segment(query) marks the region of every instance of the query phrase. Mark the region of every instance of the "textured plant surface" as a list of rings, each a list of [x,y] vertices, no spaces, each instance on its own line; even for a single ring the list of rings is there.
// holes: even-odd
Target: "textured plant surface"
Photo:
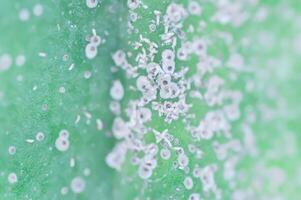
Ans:
[[[47,0],[43,1],[29,0],[18,1],[0,0],[0,199],[102,199],[106,200],[183,199],[195,200],[217,199],[250,200],[257,199],[298,200],[300,196],[301,177],[300,124],[301,115],[300,62],[298,58],[301,54],[301,4],[296,0],[285,1],[255,0],[128,0],[86,0],[62,1]]]

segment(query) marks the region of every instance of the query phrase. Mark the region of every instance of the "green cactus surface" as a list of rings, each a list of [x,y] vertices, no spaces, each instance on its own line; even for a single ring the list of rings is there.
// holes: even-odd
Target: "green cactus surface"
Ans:
[[[301,3],[296,0],[142,0],[24,0],[20,1],[0,0],[0,200],[59,200],[63,199],[96,200],[300,200],[301,174],[301,105],[301,67],[300,57],[301,53]]]

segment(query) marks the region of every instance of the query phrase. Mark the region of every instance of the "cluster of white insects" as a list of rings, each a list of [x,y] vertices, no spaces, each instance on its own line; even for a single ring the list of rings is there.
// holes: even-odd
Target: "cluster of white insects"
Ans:
[[[114,81],[111,90],[112,103],[116,109],[111,109],[116,116],[113,123],[112,132],[119,142],[108,156],[106,160],[108,165],[118,170],[122,170],[122,166],[125,161],[127,152],[133,152],[132,164],[138,167],[137,175],[146,181],[152,177],[159,161],[159,157],[164,160],[176,159],[173,163],[174,168],[183,170],[186,175],[183,181],[184,187],[188,190],[193,191],[197,181],[201,182],[205,196],[214,194],[216,199],[221,199],[222,195],[221,191],[216,184],[214,176],[219,167],[218,163],[208,163],[203,166],[190,164],[191,153],[198,159],[203,159],[204,151],[195,143],[199,141],[209,141],[217,135],[229,138],[229,143],[222,145],[215,141],[211,144],[218,158],[225,161],[224,176],[227,181],[232,181],[235,174],[235,166],[239,157],[228,157],[228,151],[240,152],[242,146],[238,140],[231,140],[231,123],[241,118],[239,108],[243,93],[237,90],[224,89],[225,80],[213,72],[222,67],[222,61],[208,54],[209,42],[206,37],[199,37],[188,40],[183,30],[185,20],[191,16],[200,16],[204,10],[197,1],[190,1],[185,9],[183,4],[170,3],[164,13],[154,10],[155,19],[149,24],[150,33],[154,32],[163,24],[164,33],[160,34],[161,45],[144,37],[135,26],[135,22],[140,16],[134,11],[139,8],[148,9],[141,1],[128,0],[131,21],[128,26],[128,33],[133,34],[139,34],[139,40],[130,42],[135,51],[118,50],[112,55],[115,65],[125,71],[127,78],[134,80],[135,84],[129,86],[130,91],[138,92],[139,98],[130,100],[125,110],[128,121],[121,117],[120,102],[123,98],[125,89],[121,82]],[[164,119],[164,123],[172,125],[174,121],[182,120],[186,129],[191,135],[193,143],[186,146],[181,144],[181,140],[167,130],[158,131],[147,125],[157,116]],[[191,110],[194,105],[187,103],[188,99],[196,99],[204,103],[210,108],[198,125],[193,125],[192,121],[197,117]],[[152,134],[156,137],[154,143],[146,142],[145,138],[146,134]],[[195,67],[188,64],[193,57],[198,57],[198,62]],[[200,194],[191,192],[189,199],[201,199]],[[227,16],[220,14],[213,19],[221,20]],[[232,59],[232,64],[236,66],[240,64],[238,59]],[[187,74],[196,67],[196,71],[192,76]],[[205,22],[200,21],[200,27],[205,27]],[[190,32],[195,31],[191,25]],[[142,152],[144,156],[139,156]]]
[[[94,28],[92,31],[92,36],[91,36],[87,39],[89,43],[86,45],[85,50],[85,54],[88,59],[92,59],[96,57],[98,51],[97,48],[101,43],[101,39],[97,34]]]

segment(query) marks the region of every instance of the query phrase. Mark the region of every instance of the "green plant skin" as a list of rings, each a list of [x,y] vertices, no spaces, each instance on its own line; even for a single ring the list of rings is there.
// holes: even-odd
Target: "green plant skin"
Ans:
[[[132,82],[126,79],[123,72],[112,73],[110,68],[114,65],[111,54],[119,49],[132,51],[132,47],[126,42],[138,40],[139,34],[127,35],[125,27],[128,19],[128,10],[125,2],[116,0],[105,0],[95,9],[88,9],[84,1],[41,1],[44,9],[43,15],[39,17],[31,16],[27,22],[21,22],[18,17],[22,8],[31,9],[37,2],[33,0],[14,1],[2,0],[0,8],[0,54],[9,53],[14,58],[21,53],[26,56],[25,66],[17,67],[14,63],[9,70],[0,73],[0,107],[0,199],[14,200],[19,199],[71,199],[88,200],[101,199],[105,200],[122,199],[129,200],[137,197],[142,200],[147,199],[187,199],[191,192],[185,189],[182,182],[185,176],[182,171],[172,169],[172,162],[159,160],[157,168],[150,182],[143,181],[136,174],[137,169],[130,164],[128,159],[120,173],[110,168],[105,164],[105,158],[116,142],[109,134],[113,118],[108,106],[111,100],[109,92],[113,80],[120,79],[125,86],[126,95],[122,103],[123,108],[137,94],[127,89]],[[283,97],[287,105],[286,110],[288,114],[277,114],[276,118],[268,123],[260,120],[253,127],[256,132],[257,144],[260,154],[259,158],[246,157],[238,167],[242,170],[248,172],[249,180],[241,183],[241,187],[249,187],[256,170],[253,163],[260,162],[269,167],[279,167],[287,173],[288,180],[279,192],[287,199],[297,200],[300,195],[296,168],[300,165],[300,148],[292,156],[281,155],[276,159],[270,158],[267,152],[281,152],[281,146],[288,147],[291,143],[285,144],[287,132],[291,134],[299,148],[301,137],[298,133],[299,129],[301,90],[296,87],[300,84],[300,62],[296,59],[298,55],[290,45],[276,43],[273,49],[266,49],[258,41],[258,30],[273,32],[277,40],[291,44],[300,30],[293,21],[283,19],[277,10],[283,2],[298,13],[301,7],[297,1],[261,1],[273,14],[263,23],[249,22],[240,28],[224,27],[209,22],[209,15],[213,10],[209,3],[204,3],[205,12],[202,16],[209,25],[203,34],[210,37],[217,30],[229,31],[235,39],[234,45],[247,60],[248,64],[252,64],[252,59],[256,59],[255,74],[241,74],[236,82],[227,81],[227,87],[243,90],[245,82],[250,79],[255,80],[257,88],[253,94],[247,94],[241,106],[242,111],[250,105],[267,104],[276,109],[277,103],[264,92],[269,88],[275,87],[279,97]],[[181,140],[181,145],[186,146],[192,142],[180,120],[168,126],[161,118],[154,114],[151,127],[161,130],[168,129]],[[89,61],[85,56],[86,36],[90,34],[93,28],[106,42],[99,47],[97,57]],[[159,42],[159,35],[148,33],[148,24],[153,15],[141,9],[136,12],[142,17],[135,26],[147,37]],[[62,196],[61,187],[69,187],[71,179],[77,176],[83,177],[86,182],[85,192],[76,195],[69,189],[68,195]],[[70,148],[65,152],[58,151],[53,145],[61,129],[67,129],[70,133]],[[230,53],[227,45],[215,38],[211,38],[214,44],[209,50],[211,54],[220,56],[226,59]],[[268,59],[282,57],[291,62],[284,72],[280,65],[271,70],[266,67]],[[144,0],[151,10],[157,9],[164,12],[170,1]],[[199,102],[189,99],[199,120],[210,109]],[[223,199],[231,199],[229,186],[222,178],[222,174],[217,174],[216,182],[223,190]],[[205,142],[200,145],[207,151],[202,163],[216,162],[216,157],[209,144]],[[248,35],[255,44],[248,48],[240,47],[240,40]],[[29,144],[26,139],[34,139],[38,131],[45,133],[45,140]],[[18,182],[12,186],[7,182],[7,175],[14,171],[18,176]],[[233,136],[239,138],[241,121],[233,124]],[[225,79],[231,73],[227,68],[217,72]],[[104,129],[99,131],[96,124],[98,118],[104,122]],[[15,155],[9,155],[8,150],[9,146],[14,146],[18,149]],[[267,180],[262,192],[269,192],[271,181]],[[201,184],[197,183],[193,191],[202,193]],[[83,173],[86,168],[90,168],[91,174],[85,177]],[[89,79],[84,78],[85,71],[90,71],[92,75]],[[70,158],[75,158],[75,167],[70,167]],[[90,122],[83,112],[89,112],[92,116]],[[67,91],[63,94],[59,93],[59,88],[63,86]],[[197,27],[197,19],[187,23]],[[45,58],[38,56],[39,52],[48,53]],[[186,64],[193,66],[197,62],[193,60]],[[191,156],[191,164],[199,162]],[[19,75],[23,77],[23,81],[16,81]],[[79,122],[75,123],[78,115],[82,116]],[[177,1],[187,5],[188,0]],[[68,60],[63,60],[64,54],[68,55]],[[74,64],[74,69],[69,70],[70,64]],[[148,141],[155,141],[151,136]],[[196,37],[193,33],[190,38]],[[117,11],[112,14],[112,9]],[[47,105],[47,110],[42,109]],[[104,34],[107,30],[109,35]]]

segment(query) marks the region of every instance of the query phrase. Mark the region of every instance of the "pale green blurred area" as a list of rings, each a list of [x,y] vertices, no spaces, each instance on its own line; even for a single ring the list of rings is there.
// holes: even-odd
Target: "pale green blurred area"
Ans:
[[[116,18],[120,13],[111,14],[108,10],[113,5],[118,6],[112,1],[105,3],[96,11],[91,11],[86,7],[85,2],[77,1],[54,1],[40,2],[44,9],[43,15],[36,18],[32,13],[29,20],[23,23],[19,19],[19,13],[21,9],[25,8],[31,11],[37,1],[27,0],[29,1],[1,1],[0,12],[0,52],[10,54],[14,59],[20,54],[26,55],[26,62],[24,66],[18,67],[14,64],[10,69],[0,73],[0,89],[2,96],[0,103],[0,156],[0,199],[62,199],[61,188],[69,185],[73,177],[78,176],[84,177],[83,172],[86,168],[90,169],[91,175],[86,178],[86,188],[85,193],[76,196],[70,191],[65,199],[97,199],[101,196],[105,199],[111,199],[112,178],[115,172],[104,163],[104,158],[112,147],[113,140],[103,135],[110,128],[106,125],[105,130],[99,132],[96,128],[96,119],[100,118],[105,124],[110,124],[111,118],[107,105],[109,101],[108,91],[112,77],[110,70],[111,61],[110,54],[118,46],[117,42],[119,33]],[[107,42],[103,48],[99,49],[99,57],[92,62],[85,59],[84,48],[86,35],[91,34],[92,27],[96,29],[99,35],[106,38]],[[61,129],[67,129],[70,133],[70,141],[71,145],[68,151],[63,153],[55,150],[54,143]],[[45,141],[28,144],[25,139],[35,139],[35,134],[40,131],[45,132]],[[15,172],[18,176],[18,184],[12,186],[8,184],[7,177],[10,172]],[[9,146],[17,147],[17,152],[14,156],[9,155],[7,150]],[[84,114],[86,111],[93,116],[93,120],[87,119]],[[75,167],[71,168],[69,164],[72,157],[75,159]],[[85,72],[91,72],[92,76],[88,80],[84,76]],[[48,57],[42,58],[38,56],[39,52],[45,52]],[[59,87],[64,87],[66,91],[64,94],[59,93]],[[111,39],[106,37],[104,31],[109,31]],[[63,55],[68,54],[68,59],[63,62]],[[75,124],[78,114],[82,120]],[[49,107],[47,111],[42,109],[45,104]],[[21,75],[23,81],[17,81],[17,77]],[[69,67],[74,63],[74,69],[70,71]]]
[[[14,1],[0,0],[0,56],[6,52],[15,58],[20,54],[27,56],[25,66],[19,67],[13,64],[9,70],[0,71],[0,199],[126,199],[177,199],[187,199],[191,191],[186,191],[182,183],[184,176],[183,172],[172,169],[172,163],[159,160],[159,165],[154,174],[153,181],[147,183],[141,180],[136,174],[137,169],[127,162],[121,172],[116,172],[105,164],[105,157],[114,146],[115,140],[107,136],[113,119],[108,107],[110,101],[109,90],[112,80],[119,79],[126,85],[130,85],[123,72],[112,73],[110,68],[114,65],[110,55],[118,49],[133,50],[127,43],[139,39],[139,34],[127,35],[126,30],[128,12],[125,1],[117,0],[103,0],[97,9],[88,9],[83,1],[60,1],[50,0],[38,2],[34,0]],[[209,16],[214,10],[209,2],[201,2],[204,10],[203,17],[208,27],[201,33],[211,39],[213,45],[209,50],[211,54],[221,58],[224,62],[228,59],[230,52],[226,44],[218,38],[210,38],[217,30],[231,33],[233,37],[233,47],[244,56],[246,65],[253,73],[237,72],[227,68],[218,72],[224,79],[234,74],[238,79],[227,82],[227,87],[243,90],[249,80],[254,80],[256,89],[251,93],[246,93],[241,108],[243,112],[251,107],[258,116],[258,121],[252,127],[255,135],[258,153],[255,157],[247,155],[238,167],[247,177],[239,182],[239,188],[255,188],[257,199],[283,199],[296,200],[300,197],[301,177],[301,138],[300,133],[301,108],[300,104],[301,96],[301,64],[299,60],[301,53],[301,5],[297,0],[285,1],[267,1],[262,1],[254,8],[244,8],[255,16],[259,8],[265,9],[268,14],[266,19],[261,22],[250,20],[241,27],[221,26],[210,22]],[[91,32],[93,27],[106,42],[98,50],[98,56],[92,61],[87,60],[84,53],[85,39]],[[151,126],[163,130],[167,128],[175,135],[180,138],[183,145],[187,145],[191,140],[180,121],[168,126],[162,119],[154,114],[154,119]],[[83,176],[87,184],[84,193],[74,195],[71,190],[63,197],[60,191],[62,187],[69,187],[71,179],[76,176]],[[137,11],[143,17],[134,25],[147,37],[159,42],[159,34],[148,34],[148,24],[152,14],[141,9]],[[54,143],[61,129],[68,129],[71,135],[70,140],[71,145],[68,151],[63,153],[55,150]],[[44,10],[43,15],[39,17],[31,15],[29,21],[21,22],[19,18],[20,9],[27,8],[30,12],[36,3],[42,3]],[[169,1],[143,0],[149,8],[164,12]],[[222,174],[218,174],[216,181],[223,191],[223,199],[231,199],[229,185],[222,179]],[[209,151],[202,162],[207,163],[217,161],[214,152],[208,148],[212,145],[204,142],[201,147]],[[198,117],[201,118],[210,108],[190,100]],[[278,185],[272,173],[267,173],[271,169],[280,169],[285,175],[283,181]],[[28,144],[26,139],[34,139],[38,131],[45,132],[45,141]],[[233,137],[241,138],[241,120],[233,125]],[[6,179],[10,172],[15,172],[18,176],[18,183],[11,186]],[[122,103],[122,107],[136,94],[128,90]],[[104,121],[104,129],[100,132],[96,128],[96,117]],[[12,145],[18,149],[14,156],[9,155],[7,149]],[[83,172],[88,167],[91,171],[91,176],[84,176]],[[202,193],[201,184],[197,184],[194,191]],[[38,56],[39,52],[46,52],[48,57],[42,58]],[[89,112],[93,116],[92,120],[87,119],[84,112]],[[88,80],[83,76],[88,70],[92,75]],[[70,158],[75,158],[75,167],[70,167]],[[271,119],[262,117],[262,113],[270,113]],[[61,86],[67,90],[64,94],[58,93]],[[263,181],[262,185],[256,184],[255,177]],[[249,45],[243,46],[242,42],[247,37]],[[188,23],[197,26],[197,18]],[[79,123],[75,123],[78,115],[82,116]],[[68,60],[63,60],[64,54],[68,54]],[[69,70],[71,63],[75,66],[73,70]],[[189,65],[193,66],[196,61],[190,61]],[[263,112],[262,107],[266,108],[270,112]],[[188,0],[176,2],[187,4]],[[198,162],[191,157],[192,163]],[[47,104],[48,110],[42,110]],[[191,33],[190,38],[196,37]]]

